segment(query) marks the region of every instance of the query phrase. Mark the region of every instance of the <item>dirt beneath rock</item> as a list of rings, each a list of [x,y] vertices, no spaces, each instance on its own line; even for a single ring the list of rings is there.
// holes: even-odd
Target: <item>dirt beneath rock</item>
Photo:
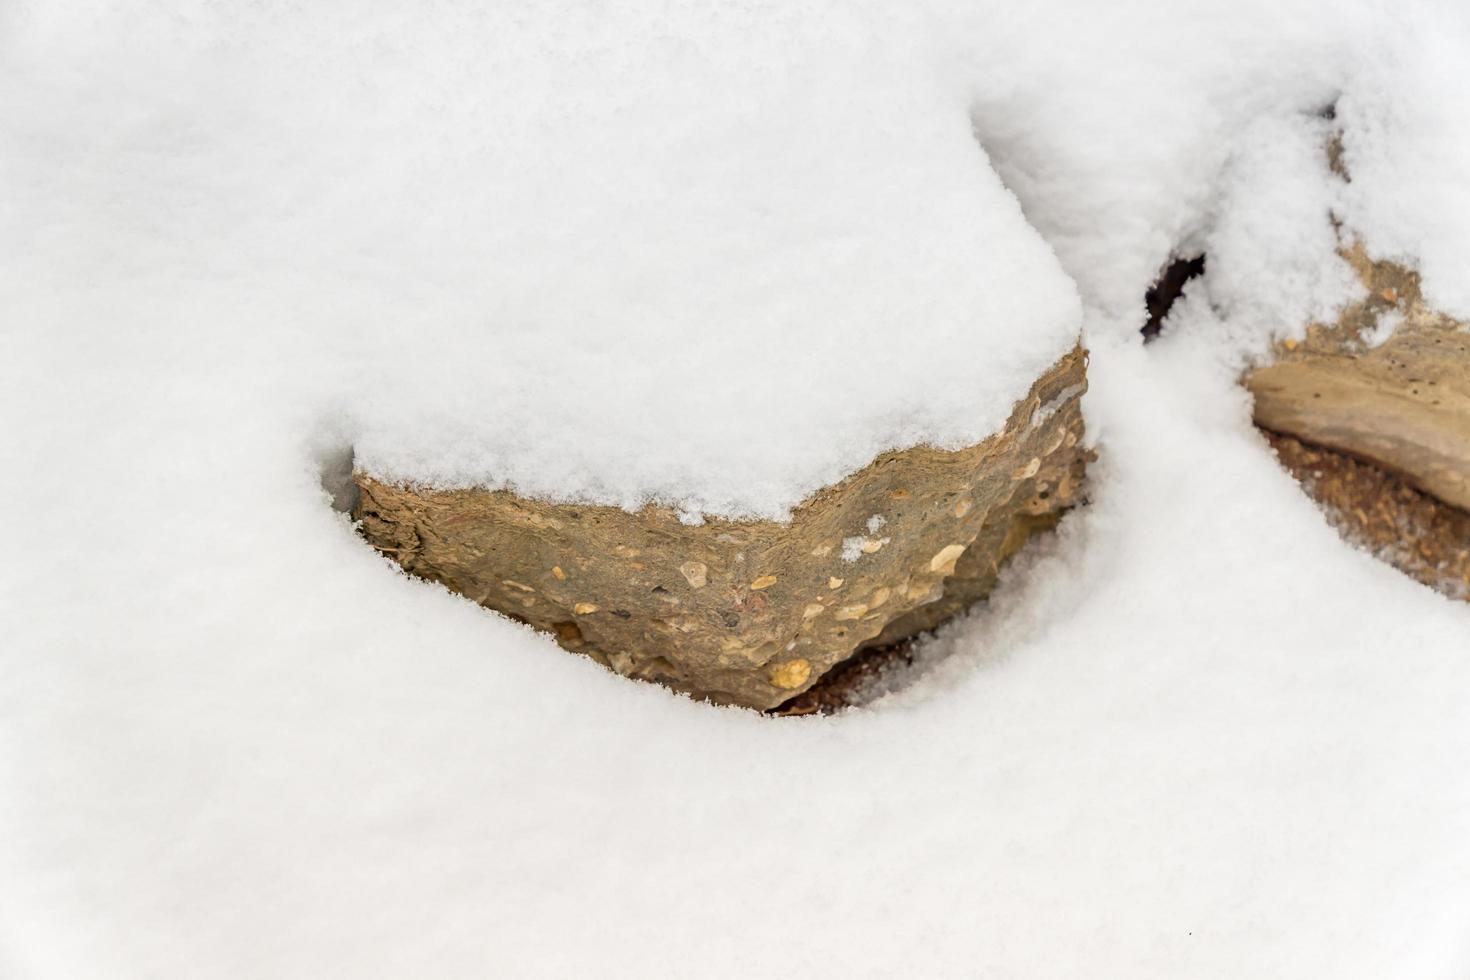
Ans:
[[[1299,480],[1308,494],[1320,504],[1330,522],[1344,538],[1424,584],[1451,597],[1470,602],[1470,513],[1414,488],[1393,473],[1340,452],[1305,443],[1293,437],[1261,429],[1283,466]]]
[[[813,687],[767,712],[774,716],[796,716],[814,714],[831,714],[867,703],[881,690],[886,677],[911,667],[916,660],[915,645],[923,639],[916,637],[862,651],[832,668]]]

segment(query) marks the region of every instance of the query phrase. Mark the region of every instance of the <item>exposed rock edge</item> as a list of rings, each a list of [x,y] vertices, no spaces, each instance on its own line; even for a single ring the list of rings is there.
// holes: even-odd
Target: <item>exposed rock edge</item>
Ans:
[[[408,571],[551,634],[564,648],[589,656],[623,675],[656,682],[713,701],[767,710],[808,689],[830,668],[864,647],[895,642],[938,625],[990,592],[1003,561],[1079,499],[1086,457],[1079,400],[1086,389],[1086,353],[1079,345],[1038,379],[999,433],[958,452],[923,446],[888,453],[800,504],[790,522],[710,520],[700,526],[681,523],[675,510],[651,506],[634,513],[611,507],[548,503],[503,490],[445,490],[395,485],[358,470],[352,476],[361,494],[353,511],[368,542]]]
[[[1251,372],[1245,380],[1255,397],[1254,420],[1261,427],[1369,461],[1402,477],[1407,483],[1459,509],[1470,509],[1470,327],[1430,308],[1423,300],[1418,273],[1392,262],[1372,260],[1360,244],[1343,252],[1367,289],[1367,298],[1346,308],[1336,323],[1311,325],[1304,340],[1279,345],[1274,362]]]

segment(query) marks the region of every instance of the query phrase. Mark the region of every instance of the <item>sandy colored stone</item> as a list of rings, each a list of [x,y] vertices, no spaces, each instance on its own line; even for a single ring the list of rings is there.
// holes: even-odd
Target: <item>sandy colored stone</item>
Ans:
[[[805,686],[810,678],[812,671],[810,663],[803,659],[795,659],[782,664],[771,671],[771,681],[776,687],[789,691],[799,689]]]
[[[353,475],[361,494],[354,512],[365,538],[412,573],[441,583],[468,598],[547,631],[561,644],[630,677],[653,681],[712,700],[766,709],[790,700],[858,650],[930,629],[987,594],[1003,561],[1078,499],[1085,460],[1079,399],[1086,387],[1086,355],[1079,347],[1052,367],[1016,406],[1003,431],[974,446],[952,452],[923,446],[888,453],[800,504],[789,523],[712,521],[686,525],[672,509],[649,507],[633,514],[616,508],[546,503],[503,491],[426,489],[392,485],[360,471]]]
[[[1304,341],[1282,344],[1273,363],[1252,371],[1245,380],[1255,397],[1255,421],[1263,428],[1364,459],[1393,472],[1421,490],[1462,509],[1470,509],[1470,327],[1431,310],[1423,300],[1418,274],[1390,262],[1373,261],[1360,245],[1344,252],[1369,292],[1366,299],[1348,308],[1335,324],[1311,326]],[[1376,328],[1389,316],[1403,318],[1390,337],[1378,346],[1372,346]]]
[[[929,560],[929,571],[944,574],[950,574],[953,570],[956,562],[966,549],[967,545],[957,544],[948,544],[937,553]]]

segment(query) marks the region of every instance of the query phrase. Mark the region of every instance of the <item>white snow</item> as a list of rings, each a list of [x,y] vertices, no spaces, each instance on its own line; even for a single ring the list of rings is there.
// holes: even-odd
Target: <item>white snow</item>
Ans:
[[[8,556],[0,577],[0,975],[22,977],[630,976],[1450,977],[1470,970],[1470,610],[1343,545],[1255,436],[1235,373],[1243,358],[1348,295],[1326,209],[1380,254],[1413,260],[1442,309],[1470,313],[1470,104],[1462,81],[1470,27],[1459,4],[1313,2],[622,4],[237,4],[19,1],[0,6],[0,482]],[[891,447],[983,436],[1081,327],[1093,351],[1086,421],[1099,450],[1089,506],[1013,569],[997,599],[933,643],[919,684],[841,718],[773,721],[628,683],[521,627],[400,573],[361,544],[320,485],[347,453],[401,477],[445,483],[491,480],[566,498],[674,502],[688,513],[781,514],[809,491]],[[1155,345],[1137,344],[1143,290],[1172,253],[1211,256]],[[1353,182],[1342,186],[1313,154],[1334,103]]]
[[[535,495],[637,505],[653,497],[692,512],[782,517],[806,496],[897,445],[968,445],[996,431],[1034,379],[1075,344],[1081,326],[1077,295],[1044,240],[1028,227],[969,130],[964,92],[942,83],[925,19],[896,5],[814,0],[777,6],[655,0],[615,5],[416,4],[316,5],[200,5],[100,6],[95,25],[54,4],[21,5],[5,109],[26,148],[16,167],[21,227],[100,264],[172,269],[172,280],[232,289],[231,316],[252,332],[265,322],[335,365],[317,381],[345,411],[361,464],[382,475],[439,485],[508,484]],[[99,219],[111,230],[105,244],[91,241]],[[99,58],[98,36],[117,43]]]
[[[1401,311],[1394,309],[1381,314],[1372,328],[1364,332],[1360,339],[1367,348],[1376,348],[1387,342],[1402,324],[1405,318]]]

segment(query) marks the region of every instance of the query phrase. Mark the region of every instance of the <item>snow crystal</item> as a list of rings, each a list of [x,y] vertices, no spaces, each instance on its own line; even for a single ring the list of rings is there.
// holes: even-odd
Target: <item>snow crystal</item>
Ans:
[[[890,537],[877,538],[859,535],[844,538],[841,544],[840,557],[844,562],[851,563],[880,549],[891,541]]]
[[[1372,328],[1363,333],[1360,339],[1367,348],[1378,348],[1392,337],[1404,320],[1404,313],[1394,308],[1381,314]]]

